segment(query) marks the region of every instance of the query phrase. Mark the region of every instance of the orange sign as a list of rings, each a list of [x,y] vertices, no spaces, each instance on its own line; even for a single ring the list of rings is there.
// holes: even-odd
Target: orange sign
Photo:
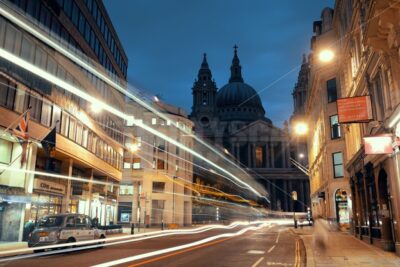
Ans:
[[[337,100],[337,106],[339,123],[348,123],[367,122],[373,119],[372,112],[370,96],[358,96],[360,97],[342,98]]]
[[[392,135],[390,134],[382,134],[380,135],[368,137],[364,137],[364,146],[365,154],[391,154],[393,153],[392,140]]]

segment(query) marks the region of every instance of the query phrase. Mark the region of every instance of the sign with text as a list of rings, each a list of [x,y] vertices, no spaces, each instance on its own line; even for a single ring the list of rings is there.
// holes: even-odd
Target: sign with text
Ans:
[[[35,177],[34,184],[34,189],[48,192],[52,193],[61,194],[65,194],[66,190],[64,189],[66,189],[64,185],[53,182],[48,181],[36,178]]]
[[[374,119],[373,118],[371,104],[370,96],[358,96],[360,97],[342,98],[337,100],[337,107],[338,113],[339,123],[354,123],[367,122]]]
[[[393,153],[392,142],[392,135],[390,134],[383,134],[381,135],[374,136],[368,137],[364,137],[364,144],[365,154],[369,155],[380,154],[391,154]]]

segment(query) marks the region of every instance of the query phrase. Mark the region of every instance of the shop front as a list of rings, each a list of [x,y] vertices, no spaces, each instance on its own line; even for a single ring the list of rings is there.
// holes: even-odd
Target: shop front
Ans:
[[[33,188],[32,199],[30,211],[30,220],[36,221],[45,215],[61,213],[63,197],[64,197],[66,193],[66,189],[65,185],[57,183],[52,181],[48,181],[43,179],[35,178]]]
[[[335,194],[335,199],[336,217],[338,225],[340,230],[344,231],[349,229],[350,227],[350,211],[351,207],[349,198],[346,190],[338,189]]]

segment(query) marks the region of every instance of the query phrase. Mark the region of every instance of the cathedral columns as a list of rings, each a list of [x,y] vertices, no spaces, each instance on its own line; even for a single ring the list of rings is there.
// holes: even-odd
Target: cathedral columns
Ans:
[[[285,168],[286,168],[286,149],[285,149],[286,147],[285,142],[281,142],[281,150],[282,156],[281,154],[282,162],[282,167]]]
[[[265,158],[264,166],[262,167],[270,168],[270,154],[268,142],[264,145],[265,149],[264,148],[266,155],[264,156]]]
[[[271,160],[271,168],[274,168],[275,166],[275,155],[274,146],[274,142],[270,142],[271,154],[270,152],[271,158],[270,156]]]

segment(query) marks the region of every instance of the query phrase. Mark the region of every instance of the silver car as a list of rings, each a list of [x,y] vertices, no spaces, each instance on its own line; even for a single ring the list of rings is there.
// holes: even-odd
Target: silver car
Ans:
[[[93,224],[89,216],[81,214],[74,214],[66,213],[64,214],[48,215],[40,219],[33,232],[29,235],[28,246],[30,247],[34,247],[65,243],[74,243],[74,242],[106,238],[105,231],[97,228],[97,225]]]

